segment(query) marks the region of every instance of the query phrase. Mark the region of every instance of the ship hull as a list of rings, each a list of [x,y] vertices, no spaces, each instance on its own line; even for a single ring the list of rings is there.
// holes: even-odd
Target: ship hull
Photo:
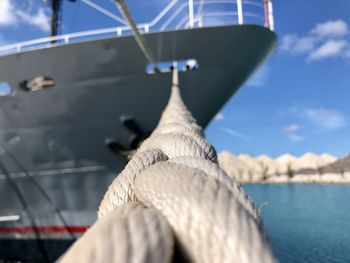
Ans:
[[[132,148],[131,143],[136,133],[125,127],[124,119],[131,119],[146,134],[154,129],[169,97],[171,85],[171,73],[147,75],[145,69],[148,63],[132,37],[128,36],[71,44],[15,54],[0,58],[0,81],[7,81],[13,89],[13,94],[0,98],[0,200],[8,200],[0,202],[0,217],[17,214],[21,219],[0,222],[0,259],[45,261],[47,256],[52,260],[65,250],[68,245],[96,220],[96,211],[107,187],[127,162],[125,156],[112,151],[106,146],[106,140],[114,139],[124,149]],[[179,77],[181,92],[186,104],[200,124],[205,127],[214,116],[272,50],[276,40],[274,33],[260,26],[240,25],[175,31],[147,34],[145,38],[155,54],[157,61],[196,59],[199,65],[199,70],[181,72]],[[54,87],[34,92],[24,91],[19,88],[19,83],[39,76],[51,77],[55,83]],[[36,246],[38,253],[10,253],[9,245],[17,239],[21,245]],[[57,251],[42,244],[57,241]]]

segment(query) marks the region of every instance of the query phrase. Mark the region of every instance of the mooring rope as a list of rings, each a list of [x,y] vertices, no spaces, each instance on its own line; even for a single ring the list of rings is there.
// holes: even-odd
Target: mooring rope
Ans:
[[[164,111],[157,127],[150,137],[144,142],[122,172],[118,175],[110,186],[100,205],[97,222],[76,242],[62,258],[60,262],[174,262],[179,257],[190,262],[205,262],[270,263],[275,262],[269,243],[266,239],[257,210],[252,202],[237,182],[226,174],[218,165],[216,151],[203,137],[203,132],[181,99],[178,83],[178,72],[174,69],[172,93],[168,105]]]
[[[150,63],[156,66],[156,61],[152,51],[149,47],[146,41],[142,35],[139,31],[137,26],[132,15],[127,6],[124,0],[114,0],[114,1],[117,5],[120,11],[123,15],[128,23],[133,33],[134,38],[140,49],[141,50],[148,61]]]

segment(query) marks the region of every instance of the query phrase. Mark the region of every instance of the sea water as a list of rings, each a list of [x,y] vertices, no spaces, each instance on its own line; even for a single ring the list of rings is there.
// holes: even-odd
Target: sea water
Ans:
[[[245,185],[243,186],[246,191],[252,198],[257,206],[262,206],[261,215],[263,219],[265,228],[270,239],[275,255],[281,263],[350,263],[350,185],[291,185]]]

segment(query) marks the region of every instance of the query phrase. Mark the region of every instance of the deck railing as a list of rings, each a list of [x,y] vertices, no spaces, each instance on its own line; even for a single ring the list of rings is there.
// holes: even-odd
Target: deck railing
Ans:
[[[255,24],[262,25],[274,31],[274,24],[273,13],[271,0],[201,0],[197,1],[189,0],[185,2],[180,0],[172,0],[161,10],[157,16],[147,23],[139,23],[138,28],[143,33],[205,27],[232,24]],[[109,37],[127,35],[131,35],[131,29],[124,20],[108,11],[101,8],[99,11],[103,11],[107,15],[113,18],[120,24],[120,26],[67,34],[58,35],[58,36],[42,38],[4,46],[0,48],[0,55],[4,55],[19,52],[42,48],[55,46]],[[90,0],[82,0],[97,9],[97,5]]]

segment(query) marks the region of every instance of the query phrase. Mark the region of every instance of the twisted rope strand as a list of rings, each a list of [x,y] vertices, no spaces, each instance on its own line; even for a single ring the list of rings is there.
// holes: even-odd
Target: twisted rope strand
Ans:
[[[82,238],[75,242],[59,261],[63,263],[92,262],[127,262],[131,263],[154,262],[166,263],[171,262],[174,242],[172,231],[164,217],[156,211],[149,208],[145,208],[141,203],[129,203],[116,209],[103,218],[99,220],[86,232]]]
[[[272,263],[276,262],[266,239],[258,213],[253,203],[237,182],[227,175],[225,171],[218,166],[216,150],[204,138],[203,131],[182,101],[178,84],[178,73],[174,69],[172,92],[168,103],[154,132],[140,147],[125,168],[109,187],[100,205],[98,215],[99,219],[89,231],[79,240],[72,247],[62,258],[62,262],[173,262],[172,255],[178,254],[173,247],[174,242],[183,256],[191,262],[209,263],[224,262],[251,263]]]

